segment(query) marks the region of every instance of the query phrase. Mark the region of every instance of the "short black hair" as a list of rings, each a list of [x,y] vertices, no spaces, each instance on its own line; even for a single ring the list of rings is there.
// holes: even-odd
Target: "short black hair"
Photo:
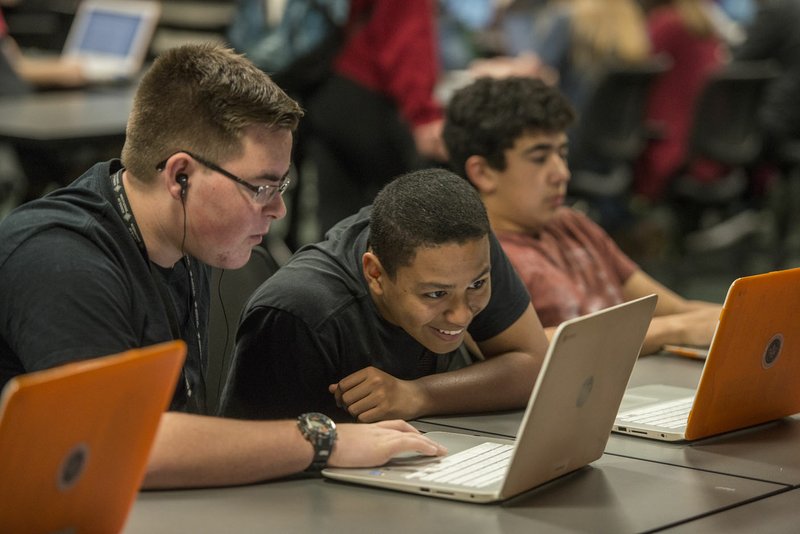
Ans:
[[[394,278],[398,268],[410,265],[419,247],[431,247],[452,243],[461,244],[487,236],[490,230],[488,217],[480,197],[469,183],[446,169],[433,168],[411,172],[396,178],[383,187],[374,200],[371,213],[369,243],[371,250],[379,259],[384,269],[390,277]]]
[[[447,107],[443,136],[449,154],[452,170],[464,177],[466,160],[471,156],[476,155],[484,157],[492,168],[503,171],[506,165],[504,151],[512,147],[517,139],[524,134],[545,133],[549,134],[565,132],[575,121],[577,113],[569,101],[556,89],[538,79],[527,77],[510,77],[502,79],[483,77],[454,93]]]

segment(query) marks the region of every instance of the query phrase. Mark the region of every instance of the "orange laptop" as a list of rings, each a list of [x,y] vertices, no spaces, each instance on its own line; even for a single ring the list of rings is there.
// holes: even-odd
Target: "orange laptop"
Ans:
[[[0,398],[0,532],[119,532],[123,527],[144,476],[148,458],[162,412],[168,408],[185,357],[186,347],[182,341],[174,341],[115,355],[72,363],[46,370],[19,376],[7,383]]]
[[[613,431],[667,441],[694,440],[767,422],[800,412],[800,284],[800,268],[745,277],[735,280],[729,289],[707,356],[697,390],[661,385],[648,385],[631,388],[626,391]]]

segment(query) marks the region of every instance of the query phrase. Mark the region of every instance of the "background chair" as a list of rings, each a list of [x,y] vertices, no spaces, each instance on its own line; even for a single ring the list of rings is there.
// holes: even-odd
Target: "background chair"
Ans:
[[[758,225],[757,214],[749,208],[752,170],[759,164],[762,151],[763,136],[758,121],[758,113],[766,85],[778,74],[771,62],[734,62],[713,75],[707,83],[698,100],[693,121],[686,162],[672,183],[671,200],[679,227],[678,236],[686,237],[677,246],[688,253],[729,246],[749,230],[755,230]],[[717,176],[705,176],[697,171],[704,162],[716,165],[721,173]]]
[[[608,69],[597,84],[586,105],[585,110],[570,134],[570,169],[572,175],[568,190],[571,199],[584,204],[590,216],[607,229],[611,230],[619,222],[620,212],[624,212],[633,179],[633,163],[644,148],[648,135],[644,118],[647,99],[652,82],[662,73],[670,68],[671,62],[667,57],[656,57],[643,64],[619,66]]]
[[[268,237],[263,245],[255,247],[247,264],[240,269],[230,270],[212,269],[211,300],[209,323],[209,357],[205,380],[208,409],[211,414],[216,412],[221,388],[227,374],[230,363],[240,316],[246,303],[254,291],[282,265],[287,258],[284,251],[285,247],[279,239]]]
[[[14,147],[5,143],[0,143],[0,220],[20,202],[26,189],[26,179],[21,170]],[[3,50],[3,44],[0,40],[0,98],[9,97],[19,97],[32,91],[31,87],[20,78]]]
[[[797,211],[797,206],[800,206],[800,138],[784,140],[777,150],[777,164],[781,174],[780,179],[775,185],[771,200],[770,208],[774,216],[775,230],[775,248],[773,253],[774,269],[788,268],[795,265],[800,254],[800,215]]]

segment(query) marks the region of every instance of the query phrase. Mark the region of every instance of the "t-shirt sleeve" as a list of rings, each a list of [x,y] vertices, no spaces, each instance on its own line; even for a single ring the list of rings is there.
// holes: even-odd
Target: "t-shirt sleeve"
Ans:
[[[309,411],[323,412],[334,418],[341,419],[344,412],[336,408],[334,396],[326,389],[333,381],[326,370],[331,367],[326,361],[327,356],[317,336],[305,322],[288,312],[270,306],[256,306],[250,308],[243,317],[238,330],[235,351],[220,403],[219,415],[244,419],[267,419],[292,418]]]
[[[491,298],[486,308],[477,315],[468,329],[474,340],[478,342],[487,340],[498,335],[514,324],[525,311],[530,303],[528,292],[512,265],[506,256],[494,234],[490,232],[491,284]]]
[[[21,245],[9,256],[0,273],[0,298],[8,300],[0,310],[0,330],[6,333],[5,341],[27,371],[41,370],[72,361],[111,354],[136,346],[137,337],[130,320],[132,302],[129,282],[121,267],[108,260],[108,256],[86,238],[65,230],[50,230]]]

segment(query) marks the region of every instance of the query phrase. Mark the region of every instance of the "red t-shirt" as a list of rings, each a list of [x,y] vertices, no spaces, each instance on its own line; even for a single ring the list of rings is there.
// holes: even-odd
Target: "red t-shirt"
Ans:
[[[556,326],[565,320],[624,302],[622,287],[638,267],[614,242],[606,232],[582,213],[569,208],[562,208],[537,236],[511,232],[497,232],[497,236],[504,250],[531,295],[532,303],[544,327]]]
[[[425,124],[441,118],[443,114],[441,106],[434,98],[434,90],[439,71],[437,42],[435,30],[433,4],[431,0],[352,0],[349,16],[352,34],[334,63],[336,72],[368,88],[388,96],[394,101],[404,118],[413,126]]]

